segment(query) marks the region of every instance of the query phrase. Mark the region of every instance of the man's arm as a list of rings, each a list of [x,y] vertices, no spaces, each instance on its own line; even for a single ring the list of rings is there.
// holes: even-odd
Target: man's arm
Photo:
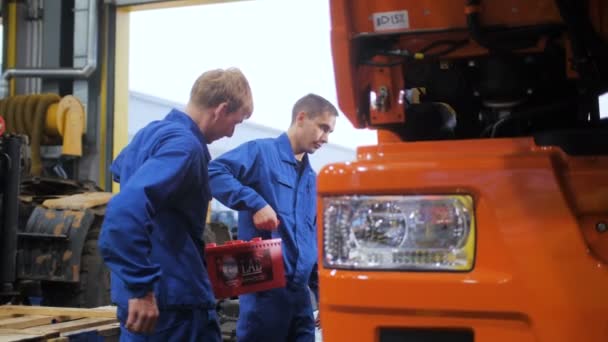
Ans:
[[[126,290],[131,298],[141,298],[153,290],[153,286],[161,274],[160,265],[151,263],[148,257],[151,246],[149,236],[150,222],[152,217],[168,203],[175,194],[180,192],[183,186],[191,180],[192,174],[191,169],[194,147],[191,142],[186,139],[173,139],[166,142],[134,173],[126,184],[122,184],[121,191],[109,202],[99,240],[100,251],[107,265],[127,286]]]
[[[267,202],[253,189],[245,184],[253,183],[259,176],[259,165],[262,161],[258,158],[259,148],[256,142],[248,142],[232,150],[225,153],[212,161],[209,165],[209,170],[210,186],[212,195],[226,206],[239,211],[245,210],[255,212],[267,206]]]
[[[253,218],[253,222],[256,228],[266,230],[272,230],[277,228],[280,223],[274,210],[256,190],[244,184],[250,184],[260,180],[259,171],[259,165],[262,161],[258,157],[259,148],[256,142],[253,141],[242,145],[224,154],[210,163],[209,166],[210,188],[213,196],[225,205],[235,210],[241,211],[246,210],[254,213]]]

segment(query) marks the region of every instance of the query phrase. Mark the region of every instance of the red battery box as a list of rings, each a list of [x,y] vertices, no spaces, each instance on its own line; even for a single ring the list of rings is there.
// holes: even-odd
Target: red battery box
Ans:
[[[281,239],[262,240],[261,238],[254,238],[249,243],[241,240],[229,241],[219,247],[214,243],[207,244],[205,248],[205,256],[208,272],[216,298],[220,299],[237,296],[242,294],[261,291],[276,288],[284,287],[286,283],[281,244]]]

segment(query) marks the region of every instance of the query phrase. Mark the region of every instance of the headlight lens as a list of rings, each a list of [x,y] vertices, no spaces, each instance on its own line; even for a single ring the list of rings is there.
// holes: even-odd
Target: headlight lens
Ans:
[[[475,248],[475,231],[473,201],[472,197],[467,195],[455,195],[453,196],[344,196],[323,198],[324,212],[323,220],[324,244],[324,261],[327,268],[405,270],[472,270]]]

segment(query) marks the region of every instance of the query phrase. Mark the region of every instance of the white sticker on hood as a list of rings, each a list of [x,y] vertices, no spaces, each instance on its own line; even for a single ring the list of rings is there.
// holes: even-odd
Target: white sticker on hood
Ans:
[[[374,31],[378,32],[381,31],[387,31],[409,29],[409,17],[407,11],[403,10],[404,11],[397,11],[374,13],[373,15],[374,27]]]

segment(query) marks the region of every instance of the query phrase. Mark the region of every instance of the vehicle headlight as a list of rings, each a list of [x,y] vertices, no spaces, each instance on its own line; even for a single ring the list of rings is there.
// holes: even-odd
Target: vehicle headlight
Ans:
[[[447,196],[340,196],[323,198],[324,265],[328,268],[396,270],[444,270],[467,271],[472,269],[475,250],[475,230],[473,200],[469,195],[449,195]]]

